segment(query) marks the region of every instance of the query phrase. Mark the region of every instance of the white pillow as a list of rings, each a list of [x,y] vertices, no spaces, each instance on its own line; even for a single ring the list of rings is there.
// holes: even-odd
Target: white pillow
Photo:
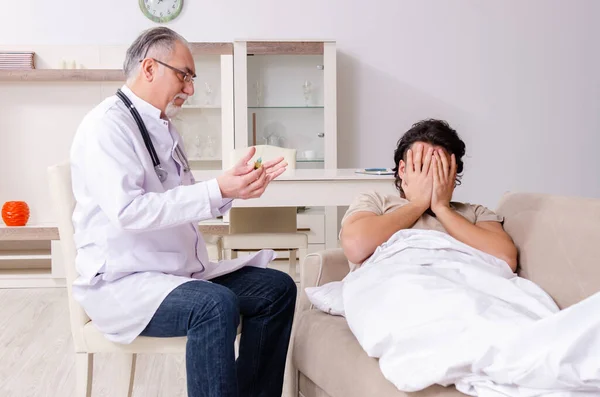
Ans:
[[[318,287],[314,287],[304,288],[311,303],[318,309],[324,312],[332,315],[345,316],[342,293],[343,281],[334,281]]]

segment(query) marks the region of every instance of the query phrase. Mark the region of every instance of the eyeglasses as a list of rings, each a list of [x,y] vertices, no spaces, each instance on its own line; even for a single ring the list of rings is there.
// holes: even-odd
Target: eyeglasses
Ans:
[[[187,83],[191,83],[193,84],[196,77],[195,73],[194,75],[174,67],[158,60],[154,58],[152,58],[153,60],[162,65],[174,71],[182,76],[182,80]]]
[[[196,76],[197,77],[194,73],[193,75],[187,72],[174,67],[158,60],[154,58],[150,58],[152,59],[158,63],[176,72],[181,78],[183,82],[188,83],[194,84],[195,80]],[[141,63],[144,60],[140,60]]]

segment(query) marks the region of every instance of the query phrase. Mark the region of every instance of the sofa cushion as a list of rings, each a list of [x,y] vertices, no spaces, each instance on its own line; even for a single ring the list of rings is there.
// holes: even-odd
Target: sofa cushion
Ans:
[[[600,200],[583,198],[553,196],[544,194],[510,193],[503,196],[497,212],[505,217],[504,228],[513,239],[519,251],[519,275],[536,283],[552,296],[560,308],[565,308],[595,293],[600,291],[600,269],[598,265],[600,234]]]
[[[342,317],[330,315],[317,310],[309,310],[298,315],[294,343],[294,363],[298,370],[332,397],[362,397],[367,396],[390,397],[453,397],[466,396],[452,387],[445,388],[437,385],[416,393],[407,393],[399,391],[392,383],[385,379],[379,368],[378,361],[366,354],[348,327],[346,320]]]

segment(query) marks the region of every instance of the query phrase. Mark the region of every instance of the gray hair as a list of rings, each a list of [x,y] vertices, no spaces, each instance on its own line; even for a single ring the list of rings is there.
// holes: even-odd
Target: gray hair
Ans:
[[[177,42],[180,42],[189,47],[189,43],[180,35],[174,31],[166,27],[155,27],[142,32],[127,50],[123,68],[126,79],[129,81],[134,78],[140,66],[140,62],[147,56],[156,57],[170,55],[173,51]]]

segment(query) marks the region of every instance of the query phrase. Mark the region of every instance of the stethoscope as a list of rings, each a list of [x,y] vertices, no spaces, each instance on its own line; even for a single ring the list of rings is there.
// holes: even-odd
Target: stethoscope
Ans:
[[[165,182],[168,176],[168,172],[162,168],[161,164],[144,123],[139,113],[130,100],[119,88],[116,93],[116,94],[124,103],[129,109],[139,129],[148,152],[152,160],[153,165],[158,178],[161,183]],[[184,152],[177,144],[175,147],[175,152],[183,167],[183,171],[187,173],[190,171],[189,164]]]

